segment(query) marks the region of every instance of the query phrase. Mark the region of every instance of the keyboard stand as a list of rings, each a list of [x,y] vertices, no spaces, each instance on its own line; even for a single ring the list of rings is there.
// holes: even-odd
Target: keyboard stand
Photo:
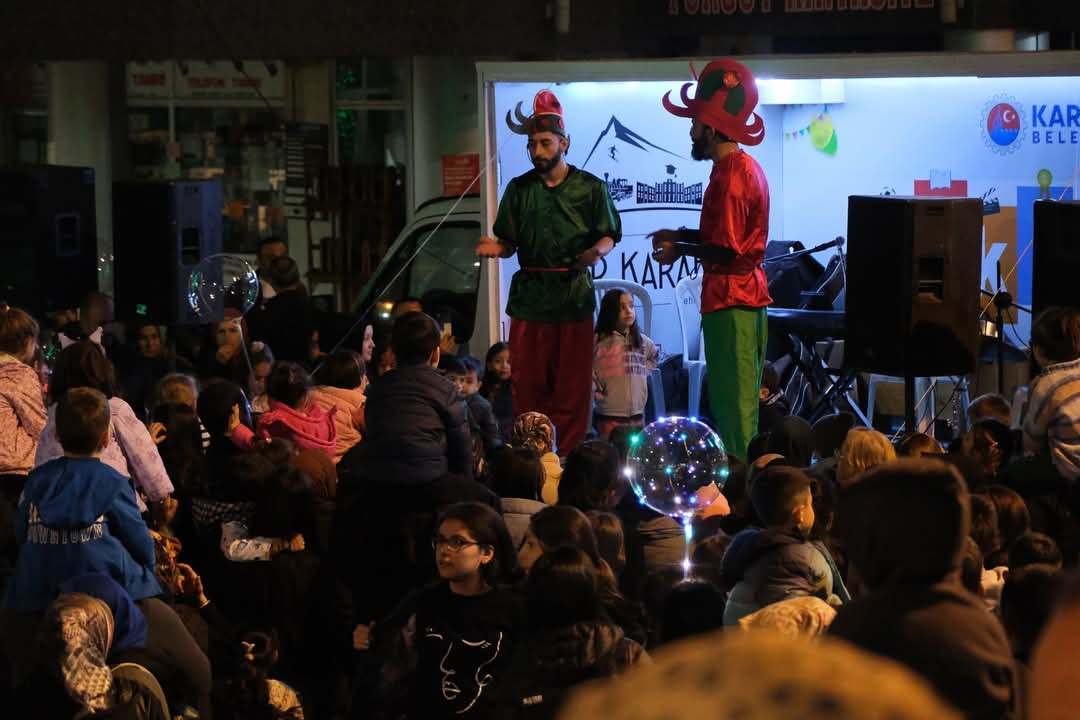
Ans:
[[[857,370],[846,368],[838,371],[830,367],[817,348],[817,340],[826,338],[809,338],[789,330],[788,335],[794,345],[802,347],[813,359],[813,365],[803,361],[803,352],[793,352],[791,356],[793,362],[802,372],[818,396],[807,417],[812,424],[822,417],[846,410],[851,412],[861,424],[867,427],[873,426],[853,395],[857,382]]]
[[[811,415],[811,423],[828,414],[835,414],[841,411],[841,403],[850,411],[863,426],[872,428],[872,424],[853,396],[853,392],[857,384],[857,370],[851,369],[844,369],[838,372],[828,368],[822,359],[823,370],[828,379],[828,385],[815,405]]]

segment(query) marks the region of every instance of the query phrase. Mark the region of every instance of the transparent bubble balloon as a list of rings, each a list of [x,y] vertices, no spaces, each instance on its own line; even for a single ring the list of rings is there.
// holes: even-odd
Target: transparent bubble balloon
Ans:
[[[204,322],[220,321],[227,310],[235,310],[244,315],[258,302],[261,290],[258,276],[253,266],[241,257],[216,253],[203,259],[190,274],[187,297],[190,308],[198,319]]]
[[[694,418],[670,417],[657,420],[632,437],[630,456],[625,472],[633,490],[641,502],[659,513],[687,520],[716,500],[728,477],[728,460],[720,437],[707,425]]]

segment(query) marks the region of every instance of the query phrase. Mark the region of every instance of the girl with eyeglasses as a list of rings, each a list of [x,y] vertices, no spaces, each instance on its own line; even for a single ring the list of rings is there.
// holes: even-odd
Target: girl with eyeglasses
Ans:
[[[488,505],[470,502],[451,505],[441,514],[431,541],[439,580],[406,598],[388,620],[380,623],[375,638],[370,638],[371,627],[359,626],[354,633],[354,648],[362,650],[372,645],[382,658],[377,702],[385,716],[418,719],[493,717],[495,696],[524,622],[524,601],[515,587],[521,574],[508,530],[501,516]]]

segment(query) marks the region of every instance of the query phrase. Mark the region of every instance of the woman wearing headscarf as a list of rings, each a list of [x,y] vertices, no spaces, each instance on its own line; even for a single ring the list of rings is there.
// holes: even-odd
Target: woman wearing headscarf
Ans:
[[[135,663],[153,674],[167,695],[179,705],[191,702],[201,713],[210,711],[211,670],[209,661],[174,609],[158,598],[149,598],[136,603],[124,589],[109,577],[101,574],[87,574],[70,579],[59,586],[63,595],[84,595],[104,603],[109,611],[113,628],[112,640],[107,653],[108,664]]]
[[[524,447],[534,450],[538,455],[544,471],[544,482],[541,493],[541,499],[545,504],[554,505],[558,503],[558,489],[563,470],[558,456],[555,452],[556,437],[554,424],[547,416],[539,412],[526,412],[517,417],[511,430],[511,445],[515,447]]]
[[[147,686],[137,686],[114,677],[108,661],[112,649],[146,641],[146,624],[133,603],[114,614],[107,601],[79,592],[64,592],[50,605],[40,625],[35,650],[35,666],[27,679],[16,690],[13,716],[17,718],[70,717],[81,715],[110,714],[115,717],[138,717],[167,720],[167,708],[161,695],[154,695]],[[134,703],[137,694],[142,694],[149,702]],[[123,589],[112,583],[121,594]]]

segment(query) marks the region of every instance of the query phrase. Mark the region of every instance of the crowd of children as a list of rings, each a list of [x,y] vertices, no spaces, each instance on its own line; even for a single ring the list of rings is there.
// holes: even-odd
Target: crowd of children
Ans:
[[[646,379],[658,362],[656,346],[638,327],[631,296],[613,289],[600,302],[594,349],[595,437],[574,448],[560,448],[552,421],[536,412],[514,415],[508,347],[494,344],[483,361],[455,355],[446,335],[416,302],[399,309],[387,338],[366,327],[360,349],[321,354],[304,321],[291,337],[274,313],[307,319],[286,258],[278,257],[276,292],[248,335],[240,316],[214,326],[203,351],[186,356],[162,342],[162,328],[144,321],[131,328],[131,346],[119,341],[95,297],[99,326],[66,328],[46,386],[33,363],[42,338],[37,321],[18,308],[0,307],[0,699],[18,717],[116,716],[236,718],[518,718],[589,717],[590,695],[574,689],[586,681],[630,675],[636,681],[609,687],[610,707],[656,707],[673,656],[696,651],[684,639],[713,631],[737,655],[776,650],[801,659],[806,638],[828,634],[821,657],[863,657],[912,686],[907,700],[970,718],[1035,718],[1078,678],[1061,667],[1062,641],[1043,632],[1060,600],[1067,613],[1077,606],[1064,576],[1080,559],[1080,311],[1049,309],[1032,326],[1033,354],[1042,367],[1017,428],[1004,398],[985,395],[970,404],[970,429],[949,449],[914,433],[896,443],[841,413],[811,424],[789,414],[776,381],[762,389],[764,425],[745,458],[732,457],[724,493],[694,521],[693,580],[683,578],[684,528],[639,503],[622,472],[648,396]],[[721,685],[721,666],[683,666],[698,688]],[[847,697],[841,678],[822,676],[821,698]],[[672,718],[697,705],[669,697]],[[855,707],[832,717],[888,717]],[[715,702],[741,708],[738,686]],[[825,717],[793,704],[786,717]]]

